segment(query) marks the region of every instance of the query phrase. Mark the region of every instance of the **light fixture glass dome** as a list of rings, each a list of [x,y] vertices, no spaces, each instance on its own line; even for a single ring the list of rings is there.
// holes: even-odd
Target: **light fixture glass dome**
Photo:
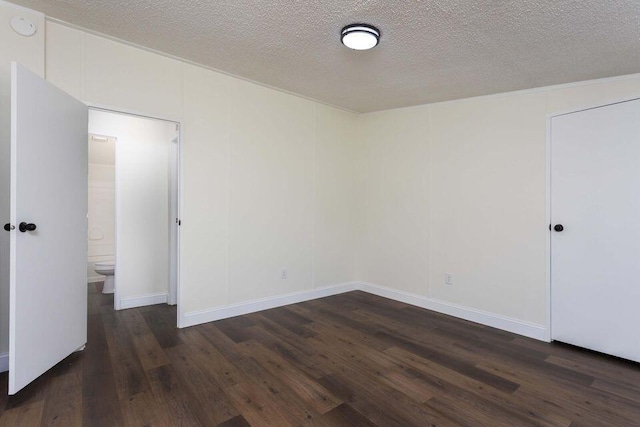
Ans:
[[[367,50],[373,48],[378,44],[380,36],[380,32],[376,27],[366,24],[352,24],[343,28],[341,32],[341,40],[344,45],[355,50]]]

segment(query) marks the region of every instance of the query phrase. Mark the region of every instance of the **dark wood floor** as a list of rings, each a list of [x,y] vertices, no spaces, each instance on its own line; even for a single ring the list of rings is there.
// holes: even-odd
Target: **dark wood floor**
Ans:
[[[354,292],[180,330],[175,328],[176,309],[163,305],[113,312],[112,297],[97,293],[95,287],[89,287],[89,341],[85,350],[69,357],[14,397],[0,392],[0,426],[76,425],[99,426],[143,425],[186,426],[276,426],[299,425],[326,426],[518,426],[541,425],[564,426],[640,426],[640,365],[559,344],[546,344],[360,292]],[[7,390],[7,373],[0,374],[0,388]]]

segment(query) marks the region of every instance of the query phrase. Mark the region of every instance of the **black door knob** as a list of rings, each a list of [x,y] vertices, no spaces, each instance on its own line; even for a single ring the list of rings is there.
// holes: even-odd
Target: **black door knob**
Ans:
[[[22,232],[31,231],[35,231],[37,227],[36,226],[35,224],[31,223],[21,222],[19,225],[19,230]]]
[[[557,232],[561,232],[565,229],[564,228],[562,224],[558,224],[554,226],[554,230]]]
[[[11,231],[11,230],[16,227],[11,228],[13,227],[10,225],[12,224],[8,223],[4,225],[4,230],[7,231]]]

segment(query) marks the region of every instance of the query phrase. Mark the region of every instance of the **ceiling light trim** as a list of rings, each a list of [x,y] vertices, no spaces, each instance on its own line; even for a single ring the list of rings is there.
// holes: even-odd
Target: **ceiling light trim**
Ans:
[[[350,24],[342,28],[341,33],[341,42],[347,47],[354,50],[368,50],[376,47],[379,43],[381,33],[379,29],[373,25],[362,23],[353,23],[355,24]]]

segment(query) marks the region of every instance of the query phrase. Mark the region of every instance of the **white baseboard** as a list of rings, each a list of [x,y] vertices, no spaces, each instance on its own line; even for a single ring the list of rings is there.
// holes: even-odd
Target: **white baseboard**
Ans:
[[[159,304],[167,303],[167,293],[157,293],[159,294],[154,294],[142,296],[120,298],[119,309],[126,309],[145,306]]]
[[[351,282],[343,284],[315,289],[314,290],[298,292],[274,297],[265,298],[218,308],[192,312],[184,314],[183,319],[180,319],[179,328],[187,327],[255,312],[283,306],[311,300],[352,291],[359,289],[359,283],[355,282]]]
[[[548,341],[546,338],[546,328],[542,325],[531,323],[463,306],[442,301],[432,299],[419,295],[393,289],[382,286],[369,283],[362,282],[358,284],[360,290],[376,295],[423,308],[495,328],[543,341]]]
[[[6,352],[4,353],[0,353],[0,373],[5,372],[9,370],[9,354],[10,353]]]
[[[248,302],[206,310],[187,313],[180,319],[179,328],[187,327],[264,310],[352,291],[358,290],[448,315],[510,332],[546,342],[546,328],[542,325],[527,322],[459,305],[432,299],[423,296],[364,282],[350,282],[342,284],[323,288],[256,300]]]

